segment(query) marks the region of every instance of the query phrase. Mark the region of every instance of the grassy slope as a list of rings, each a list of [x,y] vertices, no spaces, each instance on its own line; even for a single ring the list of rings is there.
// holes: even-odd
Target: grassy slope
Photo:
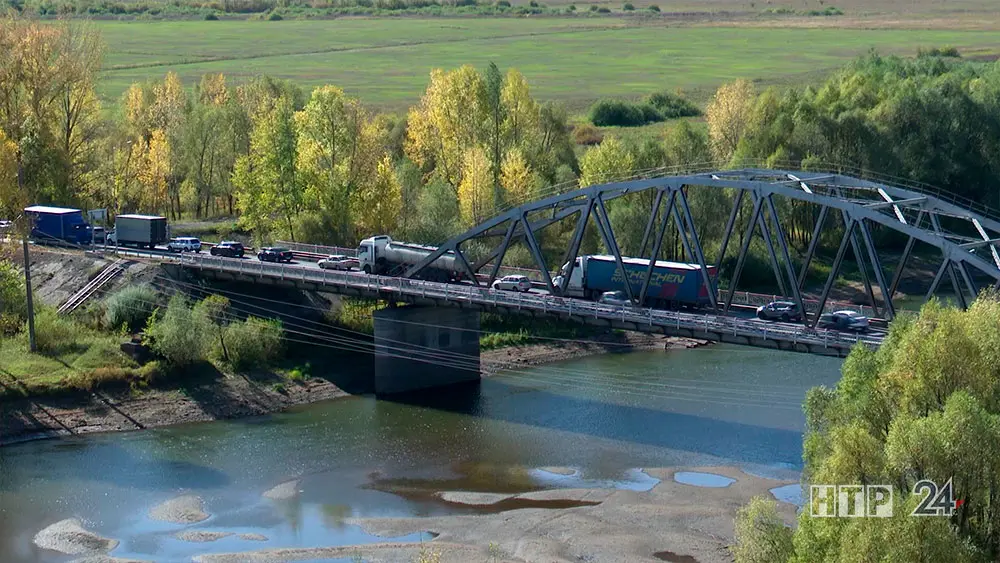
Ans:
[[[922,45],[954,45],[965,51],[1000,53],[1000,33],[983,31],[696,27],[634,26],[617,19],[520,19],[492,18],[470,19],[425,19],[403,18],[267,22],[241,21],[101,22],[109,54],[100,89],[105,98],[118,97],[131,82],[160,77],[170,69],[179,73],[187,84],[194,84],[204,72],[223,72],[237,80],[261,73],[292,79],[309,88],[330,82],[374,105],[402,109],[416,101],[426,85],[429,71],[438,67],[451,68],[467,63],[482,67],[492,61],[522,70],[541,99],[558,99],[579,110],[603,95],[637,97],[660,88],[704,90],[736,77],[751,77],[768,81],[785,81],[835,67],[873,47],[881,51],[911,54]]]

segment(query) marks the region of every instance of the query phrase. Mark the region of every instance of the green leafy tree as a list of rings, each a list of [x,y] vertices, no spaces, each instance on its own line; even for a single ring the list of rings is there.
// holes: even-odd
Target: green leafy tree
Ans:
[[[298,138],[291,99],[286,97],[281,99],[270,113],[255,124],[252,137],[250,154],[239,159],[234,172],[233,183],[236,188],[236,203],[241,214],[240,221],[243,226],[253,230],[258,238],[263,239],[277,231],[284,231],[294,241],[294,219],[304,208],[304,190],[297,164]]]
[[[153,351],[161,356],[174,368],[183,368],[204,360],[207,356],[211,340],[206,338],[206,324],[203,317],[195,314],[186,299],[178,293],[170,300],[166,309],[161,318],[154,315],[150,317],[145,331],[150,341],[150,346]]]

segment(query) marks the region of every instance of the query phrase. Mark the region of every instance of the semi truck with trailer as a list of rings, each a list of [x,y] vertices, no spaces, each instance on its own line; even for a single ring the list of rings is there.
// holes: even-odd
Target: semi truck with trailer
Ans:
[[[359,244],[357,255],[358,267],[368,274],[389,275],[401,275],[406,269],[420,263],[438,248],[391,240],[390,236],[380,235],[363,239]],[[462,271],[454,252],[449,251],[429,264],[417,277],[435,281],[460,281],[467,277]]]
[[[115,228],[113,233],[108,235],[108,242],[115,245],[153,248],[157,245],[166,243],[169,239],[169,232],[166,218],[152,215],[124,214],[115,217]]]
[[[68,243],[78,245],[88,245],[92,242],[93,234],[91,225],[85,220],[80,209],[36,205],[25,208],[24,212],[31,225],[30,238],[38,242],[53,242]]]
[[[667,308],[711,306],[711,300],[702,278],[701,267],[697,264],[662,261],[656,261],[649,281],[646,304],[652,307]],[[609,255],[584,255],[577,258],[571,275],[563,292],[565,296],[585,298],[591,300],[599,298],[605,291],[625,291],[625,284],[615,258]],[[622,261],[634,294],[638,299],[649,265],[649,259],[623,257]],[[566,263],[553,281],[554,285],[561,287],[570,264]],[[714,279],[716,275],[716,267],[708,266],[709,275]]]

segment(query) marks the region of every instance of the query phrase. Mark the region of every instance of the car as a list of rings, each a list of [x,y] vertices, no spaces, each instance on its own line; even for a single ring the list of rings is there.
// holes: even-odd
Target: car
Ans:
[[[258,252],[257,257],[259,261],[280,262],[285,262],[290,263],[293,258],[293,254],[290,249],[279,247],[264,247]]]
[[[497,290],[505,290],[527,292],[531,289],[532,285],[530,279],[522,275],[509,275],[494,281],[491,287]]]
[[[779,320],[783,322],[798,321],[802,321],[802,315],[797,304],[792,302],[782,301],[775,301],[766,305],[758,307],[756,311],[757,318],[764,320]]]
[[[624,306],[629,306],[633,304],[625,292],[619,290],[617,291],[611,291],[605,292],[598,298],[598,303],[611,305]]]
[[[344,255],[331,255],[326,258],[318,261],[318,266],[322,269],[345,270],[351,270],[359,267],[359,261],[355,258]]]
[[[848,310],[842,310],[829,313],[825,313],[820,316],[818,323],[819,328],[839,330],[848,330],[860,332],[867,332],[869,328],[869,319],[854,311]]]
[[[242,243],[235,241],[223,241],[213,246],[210,250],[210,254],[214,256],[221,256],[237,258],[242,258],[245,253],[245,249]]]
[[[167,249],[173,252],[183,252],[187,251],[194,252],[200,252],[201,248],[201,241],[195,237],[177,237],[170,240],[167,245]]]

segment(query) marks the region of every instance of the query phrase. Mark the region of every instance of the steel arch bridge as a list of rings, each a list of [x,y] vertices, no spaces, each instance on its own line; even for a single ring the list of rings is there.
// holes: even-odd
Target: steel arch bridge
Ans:
[[[877,287],[882,300],[881,313],[888,321],[897,315],[893,300],[916,241],[938,248],[943,258],[925,296],[929,300],[947,275],[959,304],[963,307],[978,294],[981,284],[1000,288],[1000,222],[988,212],[977,212],[943,194],[918,187],[907,187],[835,173],[743,168],[614,182],[577,189],[511,208],[445,242],[424,260],[407,268],[402,277],[417,279],[436,258],[453,251],[460,266],[478,286],[477,273],[490,264],[488,285],[498,276],[503,258],[513,243],[524,240],[551,294],[559,294],[566,288],[555,285],[539,244],[539,230],[575,217],[575,223],[563,263],[569,268],[562,279],[565,287],[579,254],[586,227],[592,222],[622,277],[627,280],[623,259],[605,203],[630,194],[650,191],[653,201],[642,238],[640,258],[659,257],[664,236],[671,221],[687,257],[700,266],[701,280],[709,295],[719,295],[722,303],[711,303],[714,309],[728,312],[749,251],[750,241],[759,231],[780,290],[806,312],[802,294],[805,278],[831,214],[841,217],[843,232],[833,263],[819,299],[818,312],[822,312],[850,247],[861,274],[867,295],[875,311],[879,310],[873,287]],[[723,190],[733,198],[715,263],[708,264],[689,201],[688,188]],[[807,248],[797,267],[793,262],[786,230],[774,199],[783,198],[812,205],[815,222]],[[891,277],[887,276],[872,236],[875,225],[903,234],[907,241]],[[724,300],[716,288],[718,280],[708,274],[712,265],[719,271],[730,245],[739,217],[745,215],[749,206],[734,268]],[[629,283],[622,284],[631,301],[644,306],[655,261],[651,259],[637,295]],[[473,261],[465,250],[471,241],[501,238],[501,242]],[[803,323],[817,325],[819,314],[810,319],[803,315]]]

